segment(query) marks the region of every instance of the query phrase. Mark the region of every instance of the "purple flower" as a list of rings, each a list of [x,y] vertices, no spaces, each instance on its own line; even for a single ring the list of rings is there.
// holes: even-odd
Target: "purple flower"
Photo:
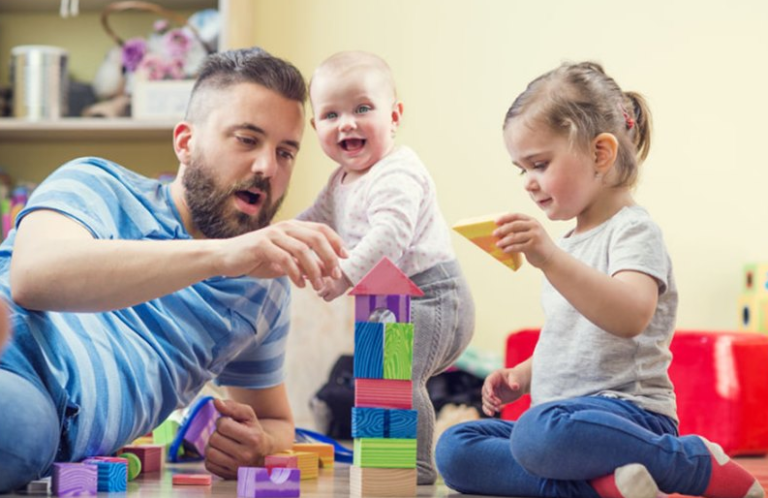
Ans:
[[[172,58],[184,58],[190,49],[193,41],[190,35],[184,30],[179,28],[168,31],[163,37],[163,47],[166,54]]]
[[[137,68],[147,52],[147,46],[146,41],[142,38],[133,38],[128,40],[123,44],[122,51],[122,62],[124,67],[130,72],[134,71]]]
[[[136,68],[136,72],[145,74],[148,80],[160,80],[165,78],[166,72],[166,63],[164,59],[155,54],[147,54]]]

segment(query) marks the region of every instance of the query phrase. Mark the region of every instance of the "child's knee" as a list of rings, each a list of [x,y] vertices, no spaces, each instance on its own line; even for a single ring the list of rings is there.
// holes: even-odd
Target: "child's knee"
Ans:
[[[468,467],[467,463],[477,459],[477,456],[469,454],[466,450],[467,446],[463,443],[463,439],[466,437],[468,428],[465,424],[459,424],[446,429],[440,437],[435,448],[435,460],[438,471],[448,485],[454,489],[457,484],[461,482],[464,473]]]

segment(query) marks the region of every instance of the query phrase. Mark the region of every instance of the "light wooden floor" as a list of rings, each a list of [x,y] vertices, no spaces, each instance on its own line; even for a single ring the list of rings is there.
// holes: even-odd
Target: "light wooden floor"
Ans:
[[[211,487],[185,486],[173,486],[171,481],[173,473],[205,473],[202,463],[193,464],[167,464],[162,472],[141,476],[128,484],[128,493],[99,493],[99,498],[182,498],[237,498],[237,488],[236,481],[225,481],[215,478]],[[349,465],[337,463],[334,469],[320,469],[320,478],[301,481],[301,498],[318,498],[349,497]],[[434,486],[418,486],[417,498],[481,498],[476,495],[464,495],[457,493],[440,482]],[[736,458],[740,463],[757,477],[768,490],[768,457],[761,458]],[[30,497],[22,494],[8,494],[1,497]],[[670,498],[682,498],[682,495],[671,495]]]

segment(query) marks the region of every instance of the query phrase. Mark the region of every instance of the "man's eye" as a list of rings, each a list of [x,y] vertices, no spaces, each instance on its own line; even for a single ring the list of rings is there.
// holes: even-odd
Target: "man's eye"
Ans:
[[[359,114],[367,113],[368,112],[372,110],[371,106],[366,105],[362,105],[358,107],[357,112]]]
[[[256,145],[257,141],[254,138],[246,136],[236,136],[237,140],[241,143],[245,145],[251,146]]]
[[[292,160],[295,158],[294,154],[289,151],[285,150],[282,150],[278,151],[279,156],[283,158],[283,159]]]

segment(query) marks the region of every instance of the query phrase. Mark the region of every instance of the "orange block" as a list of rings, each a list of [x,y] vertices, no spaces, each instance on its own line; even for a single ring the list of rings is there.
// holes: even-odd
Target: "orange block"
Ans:
[[[294,443],[293,448],[292,449],[297,452],[307,452],[316,453],[318,456],[320,467],[325,468],[334,468],[334,449],[333,445],[325,443]]]
[[[460,221],[453,225],[453,229],[492,256],[496,259],[515,271],[520,268],[523,262],[522,253],[506,253],[496,246],[498,239],[491,234],[497,227],[494,221],[497,215],[487,215],[481,217],[465,219]]]

